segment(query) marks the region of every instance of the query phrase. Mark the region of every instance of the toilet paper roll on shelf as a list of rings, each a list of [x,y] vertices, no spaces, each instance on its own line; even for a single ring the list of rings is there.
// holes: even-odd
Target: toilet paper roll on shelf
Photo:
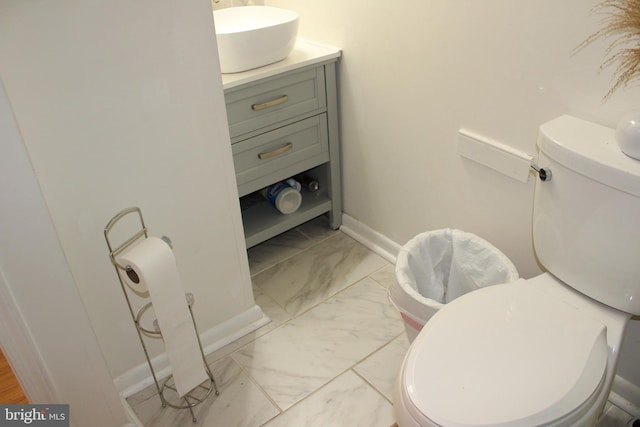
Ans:
[[[181,397],[206,380],[208,376],[205,370],[198,339],[189,308],[178,272],[174,255],[167,243],[159,238],[150,236],[121,254],[118,260],[121,265],[126,266],[127,273],[123,279],[127,286],[139,293],[148,292],[164,342],[177,391]]]

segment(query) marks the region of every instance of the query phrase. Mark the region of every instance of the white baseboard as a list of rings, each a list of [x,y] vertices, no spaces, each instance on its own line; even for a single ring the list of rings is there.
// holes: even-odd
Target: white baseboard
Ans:
[[[384,258],[395,265],[397,254],[402,246],[400,245],[347,214],[342,214],[342,224],[340,230]]]
[[[253,307],[218,325],[206,331],[200,333],[200,339],[202,343],[204,354],[207,355],[213,352],[270,322],[269,318],[264,314],[259,306],[255,305]],[[114,380],[116,388],[122,397],[126,398],[154,383],[148,364],[145,359],[143,363],[129,370]],[[158,380],[167,377],[171,372],[166,353],[162,353],[151,360]]]
[[[632,383],[621,377],[616,375],[614,379],[612,389],[609,396],[609,401],[635,418],[640,418],[640,387]]]
[[[135,413],[129,404],[123,396],[120,396],[122,406],[124,407],[130,422],[122,426],[123,427],[144,427],[144,426]]]

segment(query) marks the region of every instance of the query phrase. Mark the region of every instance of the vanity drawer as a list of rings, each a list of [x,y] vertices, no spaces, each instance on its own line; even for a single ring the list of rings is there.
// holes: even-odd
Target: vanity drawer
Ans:
[[[228,90],[225,94],[226,105],[230,135],[232,139],[260,128],[304,114],[326,108],[324,67],[317,67],[296,72],[288,73],[281,77],[265,80],[250,86],[243,86],[237,90]]]
[[[321,114],[240,142],[232,145],[232,149],[237,183],[241,195],[257,190],[274,182],[288,177],[328,160],[328,135],[326,114]]]

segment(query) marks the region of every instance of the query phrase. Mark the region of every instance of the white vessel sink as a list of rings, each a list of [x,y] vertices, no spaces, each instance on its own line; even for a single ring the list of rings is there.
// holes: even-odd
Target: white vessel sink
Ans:
[[[234,73],[256,68],[279,61],[286,58],[293,48],[297,35],[299,15],[295,12],[284,9],[265,6],[245,6],[217,10],[213,12],[222,73]]]

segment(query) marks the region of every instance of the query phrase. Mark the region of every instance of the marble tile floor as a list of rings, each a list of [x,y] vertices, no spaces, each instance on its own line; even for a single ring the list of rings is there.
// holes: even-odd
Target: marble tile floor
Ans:
[[[388,301],[387,288],[394,279],[394,266],[343,233],[329,229],[327,220],[321,217],[250,249],[249,259],[256,302],[272,320],[269,324],[207,356],[221,394],[195,407],[197,422],[193,423],[189,411],[162,407],[153,385],[126,399],[142,424],[147,427],[217,426],[232,427],[355,427],[389,427],[395,422],[392,410],[392,389],[398,369],[409,346],[400,317]],[[630,425],[632,417],[610,404],[597,427],[620,427]]]

